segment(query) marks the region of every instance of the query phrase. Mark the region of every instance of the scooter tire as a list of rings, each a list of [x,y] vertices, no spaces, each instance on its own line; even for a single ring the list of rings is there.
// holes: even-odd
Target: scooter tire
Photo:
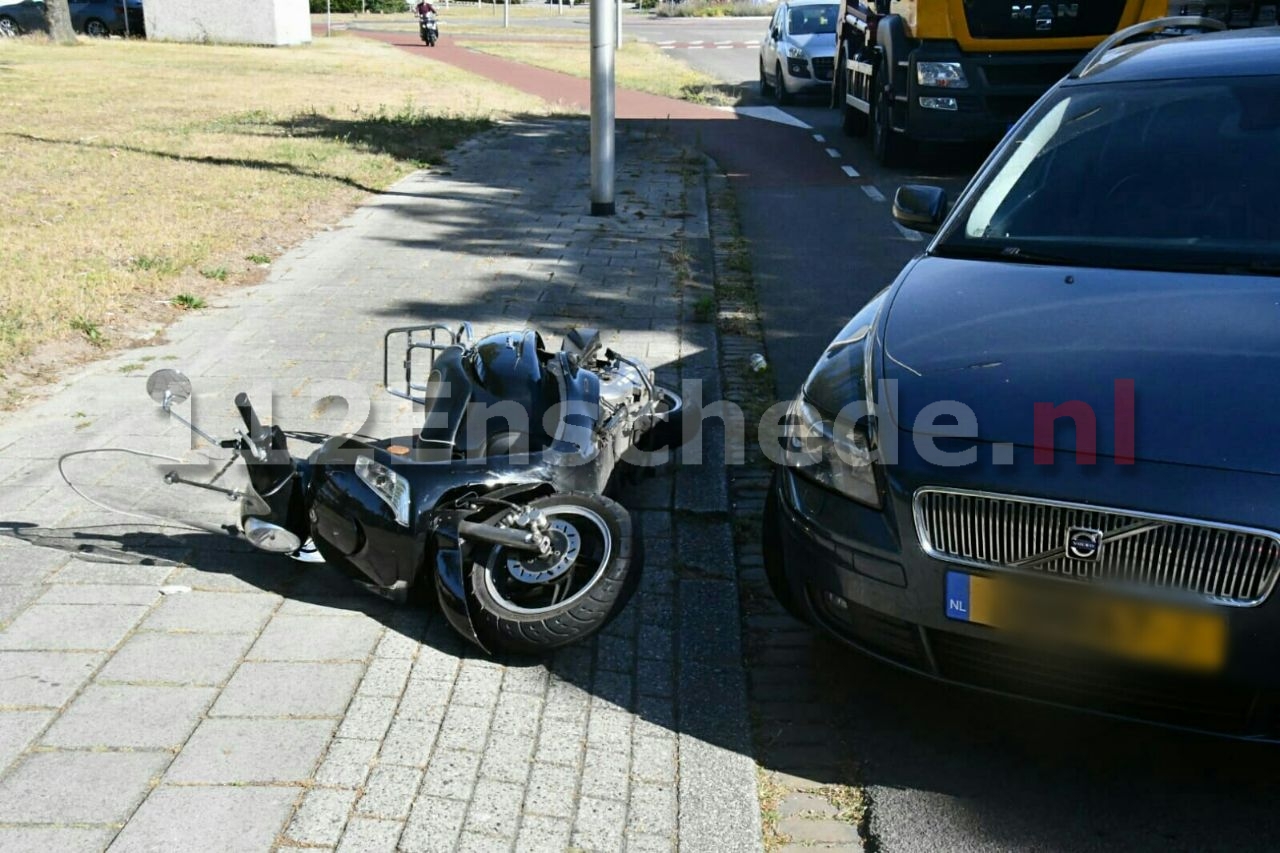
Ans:
[[[472,565],[469,592],[474,603],[473,621],[477,636],[485,647],[494,652],[539,655],[587,638],[605,626],[625,602],[629,576],[638,568],[639,558],[631,518],[626,509],[611,499],[593,493],[564,492],[537,499],[528,505],[554,517],[559,509],[567,517],[587,518],[607,545],[607,554],[588,582],[561,604],[543,608],[521,609],[501,596],[492,580],[493,573],[505,571],[504,564],[509,552],[499,547],[486,552]]]

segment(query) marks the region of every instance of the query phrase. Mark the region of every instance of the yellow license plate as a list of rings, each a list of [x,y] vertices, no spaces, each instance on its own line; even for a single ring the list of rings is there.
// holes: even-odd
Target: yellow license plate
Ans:
[[[1226,659],[1228,630],[1223,613],[1192,607],[1128,599],[1041,581],[1027,583],[948,571],[946,579],[946,616],[950,619],[992,627],[1061,647],[1098,652],[1133,661],[1207,672],[1219,671]]]

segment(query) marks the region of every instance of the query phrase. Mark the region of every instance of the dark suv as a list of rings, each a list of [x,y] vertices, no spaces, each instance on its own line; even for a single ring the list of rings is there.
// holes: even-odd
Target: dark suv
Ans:
[[[1216,25],[1206,21],[1166,18],[1101,46],[1040,100],[1010,132],[953,206],[936,187],[903,186],[893,204],[898,223],[936,234],[924,252],[850,321],[813,368],[781,431],[764,535],[767,570],[776,595],[797,616],[875,656],[946,681],[1101,712],[1244,736],[1280,737],[1280,444],[1272,430],[1280,395],[1280,28],[1150,39],[1162,28]]]

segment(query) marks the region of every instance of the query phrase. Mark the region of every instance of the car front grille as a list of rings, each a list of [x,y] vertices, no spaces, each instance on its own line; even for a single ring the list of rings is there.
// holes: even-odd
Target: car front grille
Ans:
[[[817,79],[826,80],[831,80],[833,75],[834,61],[834,57],[816,57],[811,60],[814,74]]]
[[[982,568],[1003,569],[1088,582],[1101,582],[1191,593],[1218,604],[1245,606],[1259,603],[1269,594],[1280,566],[1280,538],[1274,533],[1230,526],[1085,505],[960,490],[925,488],[915,494],[914,515],[918,538],[925,552],[936,559]],[[1080,548],[1069,552],[1068,539],[1081,536],[1086,552],[1092,539],[1093,553],[1081,556]]]

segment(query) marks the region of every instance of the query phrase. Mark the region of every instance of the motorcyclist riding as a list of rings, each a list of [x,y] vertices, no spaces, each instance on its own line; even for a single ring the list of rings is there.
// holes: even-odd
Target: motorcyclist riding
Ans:
[[[419,19],[419,32],[423,42],[429,47],[434,46],[438,36],[438,27],[436,21],[436,8],[427,0],[422,0],[414,7]]]

